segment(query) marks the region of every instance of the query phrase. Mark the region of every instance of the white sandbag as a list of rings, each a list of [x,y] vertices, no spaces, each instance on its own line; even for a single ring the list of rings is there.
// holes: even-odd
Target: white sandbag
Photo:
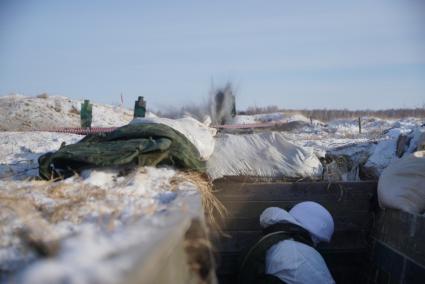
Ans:
[[[383,171],[380,177],[378,185],[378,197],[379,203],[382,208],[391,208],[398,209],[412,213],[422,214],[425,210],[425,151],[418,151],[393,162]]]
[[[186,117],[178,119],[172,119],[156,117],[151,117],[147,118],[136,118],[131,121],[130,124],[151,123],[159,123],[164,124],[170,127],[184,135],[198,150],[200,154],[202,160],[207,160],[211,156],[214,150],[215,141],[214,137],[217,130],[213,128],[211,128],[204,124],[191,117]]]
[[[395,160],[397,159],[396,153],[397,143],[397,138],[390,138],[392,139],[384,140],[380,141],[376,146],[371,149],[372,153],[365,164],[364,167],[370,171],[373,171],[377,177],[381,175],[382,171]]]
[[[406,152],[411,153],[415,151],[425,150],[425,127],[419,127],[415,129],[411,135],[410,134],[411,138],[409,146],[409,147]]]
[[[314,177],[321,177],[323,169],[318,158],[314,154],[312,149],[305,149],[288,142],[282,133],[274,132],[264,132],[259,134],[241,135],[235,135],[227,134],[217,138],[214,153],[207,162],[208,172],[211,178],[216,179],[225,176],[241,176],[286,177],[291,178]]]

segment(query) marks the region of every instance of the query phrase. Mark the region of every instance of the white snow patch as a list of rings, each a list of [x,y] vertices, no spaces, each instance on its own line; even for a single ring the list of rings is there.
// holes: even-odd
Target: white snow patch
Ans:
[[[71,134],[54,133],[44,132],[0,132],[0,178],[19,179],[24,179],[31,176],[38,176],[38,157],[46,152],[58,150],[63,141],[67,144],[77,143],[83,136]]]
[[[100,187],[109,187],[114,183],[114,179],[116,179],[117,174],[115,171],[111,170],[83,170],[85,171],[81,172],[81,176],[84,180],[84,183]]]
[[[254,124],[259,122],[257,120],[256,122],[255,116],[247,115],[237,115],[233,118],[232,123],[233,124]]]
[[[290,114],[282,112],[277,112],[275,113],[271,113],[251,115],[238,115],[234,117],[232,123],[230,124],[252,124],[259,123],[274,122],[278,122],[282,123],[296,121],[310,122],[310,120],[304,116],[300,114]]]

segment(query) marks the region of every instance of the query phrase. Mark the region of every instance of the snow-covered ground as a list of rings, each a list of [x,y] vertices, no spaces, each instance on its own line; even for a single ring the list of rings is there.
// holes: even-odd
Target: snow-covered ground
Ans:
[[[418,145],[418,141],[422,141],[425,134],[425,127],[421,127],[425,122],[425,118],[407,118],[396,120],[387,120],[369,117],[364,117],[362,120],[362,133],[359,134],[358,119],[340,119],[332,121],[326,124],[314,120],[312,125],[304,126],[289,132],[285,132],[285,136],[291,142],[299,146],[312,149],[318,157],[323,158],[330,152],[338,150],[340,155],[352,156],[354,152],[361,151],[366,152],[369,157],[366,166],[377,168],[379,173],[395,159],[397,159],[396,152],[397,140],[400,134],[409,136],[409,144],[406,153],[411,153]],[[307,122],[307,118],[300,115],[290,116],[281,115],[277,114],[258,115],[254,116],[256,121],[262,121],[261,117],[269,118],[272,117],[278,119],[274,122],[297,121]],[[340,148],[344,148],[343,152]]]
[[[21,180],[33,177],[38,176],[38,157],[47,152],[57,150],[63,142],[67,144],[75,143],[84,137],[83,136],[71,134],[44,132],[0,132],[0,179],[10,179]]]
[[[0,155],[0,283],[11,281],[18,283],[120,283],[144,253],[143,249],[152,248],[161,236],[167,233],[172,225],[195,209],[200,210],[200,198],[199,185],[192,177],[171,168],[139,168],[124,177],[114,169],[101,169],[82,172],[80,176],[73,177],[63,181],[53,182],[34,180],[38,173],[38,157],[46,152],[58,150],[63,143],[70,144],[78,142],[83,136],[71,134],[31,131],[61,127],[78,127],[80,102],[63,97],[50,97],[34,98],[19,96],[0,97]],[[124,108],[94,104],[92,126],[120,126],[129,123],[132,118],[132,112]],[[199,145],[207,156],[211,154],[214,145]],[[39,255],[40,246],[43,254],[48,253],[48,258]],[[188,198],[196,203],[187,204]]]
[[[53,183],[32,179],[38,174],[37,159],[41,154],[58,149],[63,142],[70,144],[78,141],[84,136],[68,134],[28,131],[59,127],[78,127],[80,102],[63,97],[50,97],[32,98],[20,96],[0,97],[0,155],[0,248],[0,274],[19,271],[17,282],[26,283],[30,278],[32,283],[117,283],[135,261],[134,247],[148,244],[168,223],[171,217],[185,212],[190,205],[184,203],[184,196],[195,194],[199,188],[181,173],[169,168],[140,168],[126,176],[121,176],[117,171],[104,169],[83,172],[80,176]],[[412,152],[425,138],[424,119],[408,118],[397,120],[386,120],[371,118],[362,118],[362,134],[358,133],[358,119],[335,120],[326,124],[315,120],[310,126],[310,120],[300,115],[289,115],[282,113],[235,117],[233,124],[301,121],[300,128],[280,133],[267,133],[245,134],[240,136],[219,134],[215,139],[216,130],[190,118],[175,120],[156,118],[152,115],[147,119],[133,122],[156,122],[165,123],[183,133],[198,149],[203,159],[215,159],[216,170],[220,170],[219,176],[236,173],[230,168],[224,171],[229,163],[222,163],[220,159],[232,159],[236,161],[244,153],[243,163],[275,162],[269,169],[271,173],[281,173],[281,165],[294,172],[294,162],[285,157],[285,149],[296,149],[295,159],[298,166],[303,165],[303,161],[311,162],[310,167],[315,176],[320,176],[321,166],[319,161],[329,157],[345,157],[351,160],[342,179],[351,179],[358,174],[358,163],[377,169],[378,173],[396,159],[396,144],[400,134],[407,135],[409,143],[405,145],[405,152]],[[93,104],[93,126],[118,126],[130,123],[133,113],[125,108]],[[42,260],[28,241],[28,236],[42,244],[59,244],[52,257]],[[255,174],[256,165],[245,165],[250,174]],[[231,145],[230,149],[222,149],[223,145]],[[262,137],[268,141],[260,141]]]
[[[154,245],[161,232],[169,227],[172,220],[171,215],[185,214],[197,204],[185,204],[185,196],[200,194],[191,180],[171,169],[163,168],[159,169],[148,167],[136,170],[128,176],[123,177],[116,171],[87,171],[82,173],[80,177],[73,177],[61,182],[31,181],[16,182],[12,181],[0,181],[0,267],[0,272],[5,275],[19,271],[14,280],[20,283],[76,283],[118,283],[132,269],[140,255],[140,247]],[[46,259],[38,257],[35,246],[28,239],[40,245],[46,245],[50,254]]]
[[[311,121],[304,116],[300,114],[288,114],[280,112],[276,112],[278,113],[261,114],[251,115],[239,115],[234,117],[232,123],[233,124],[252,124],[257,123],[276,122],[280,122],[285,123],[283,122],[300,121],[309,122]]]
[[[324,178],[341,180],[358,180],[362,174],[365,178],[377,178],[388,165],[399,158],[396,154],[399,135],[407,136],[404,142],[404,154],[412,153],[420,144],[425,142],[425,127],[421,127],[425,122],[425,118],[415,118],[409,117],[401,119],[383,119],[372,117],[361,117],[361,134],[359,131],[358,118],[348,119],[338,119],[325,123],[315,120],[311,121],[300,114],[271,113],[265,114],[236,116],[233,120],[233,124],[251,125],[265,123],[269,124],[299,122],[294,129],[284,132],[285,138],[290,142],[307,150],[312,150],[324,163]]]

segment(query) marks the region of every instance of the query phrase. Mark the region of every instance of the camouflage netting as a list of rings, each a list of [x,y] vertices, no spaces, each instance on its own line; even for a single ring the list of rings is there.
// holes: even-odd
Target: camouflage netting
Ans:
[[[141,124],[137,125],[128,125],[120,128],[110,133],[106,133],[89,135],[77,143],[61,147],[58,151],[42,155],[39,159],[39,173],[41,177],[45,179],[60,178],[66,178],[80,172],[85,169],[102,167],[121,166],[146,166],[169,165],[182,169],[194,170],[200,172],[205,172],[206,168],[205,163],[200,158],[200,154],[194,145],[183,135],[172,128],[162,124]]]

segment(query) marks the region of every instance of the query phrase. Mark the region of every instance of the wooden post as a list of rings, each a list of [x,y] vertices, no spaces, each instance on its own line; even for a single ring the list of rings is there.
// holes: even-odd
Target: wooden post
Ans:
[[[359,134],[363,133],[360,131],[362,131],[361,126],[361,117],[359,117],[358,120],[359,130]]]

